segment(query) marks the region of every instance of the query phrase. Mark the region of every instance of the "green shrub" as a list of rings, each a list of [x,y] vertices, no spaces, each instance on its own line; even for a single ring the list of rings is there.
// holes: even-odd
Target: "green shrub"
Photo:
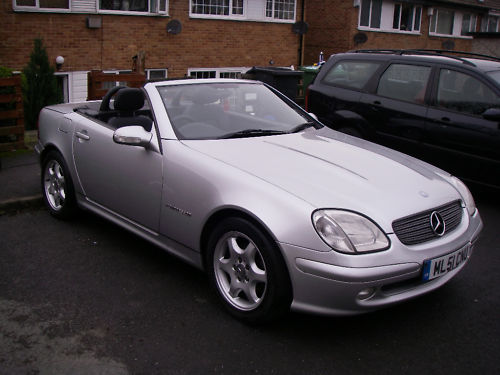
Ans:
[[[54,74],[54,69],[50,64],[46,50],[41,39],[34,39],[34,48],[31,54],[29,63],[23,70],[23,78],[22,83],[24,107],[25,125],[26,129],[30,130],[36,128],[36,124],[40,110],[45,106],[58,103],[58,95],[57,80]]]

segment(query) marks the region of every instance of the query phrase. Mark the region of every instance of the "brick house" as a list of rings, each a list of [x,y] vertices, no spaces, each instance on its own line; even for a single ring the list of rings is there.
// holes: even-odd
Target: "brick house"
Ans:
[[[234,77],[254,66],[268,65],[270,61],[279,66],[297,65],[299,57],[300,37],[292,31],[292,24],[302,18],[302,0],[65,0],[8,0],[0,2],[0,65],[20,71],[28,62],[35,38],[42,38],[51,62],[55,63],[56,57],[63,56],[64,62],[56,72],[66,101],[76,101],[85,100],[87,96],[87,71],[100,70],[114,74],[131,71],[133,63],[133,57],[143,52],[145,56],[144,65],[147,77],[152,79],[190,75],[198,77]]]
[[[472,51],[500,56],[500,0],[470,0],[440,1],[418,0],[414,1],[400,0],[307,0],[305,9],[309,30],[305,37],[305,63],[317,62],[319,51],[324,51],[325,55],[355,49],[402,49],[406,48],[449,49],[464,51]]]

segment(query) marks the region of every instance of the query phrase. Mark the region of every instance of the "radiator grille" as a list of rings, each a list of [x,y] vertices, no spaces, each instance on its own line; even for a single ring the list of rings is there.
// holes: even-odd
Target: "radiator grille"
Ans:
[[[430,216],[434,211],[440,214],[445,223],[446,227],[445,235],[455,229],[460,224],[462,217],[462,209],[460,201],[456,201],[446,205],[394,221],[392,225],[394,232],[402,243],[406,245],[413,245],[423,243],[433,239],[439,237],[432,229],[430,222]]]

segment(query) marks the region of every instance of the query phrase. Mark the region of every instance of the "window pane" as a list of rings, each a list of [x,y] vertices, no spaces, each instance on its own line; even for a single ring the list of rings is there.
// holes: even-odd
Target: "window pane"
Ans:
[[[438,92],[438,106],[464,113],[479,115],[489,108],[500,108],[500,98],[491,90],[485,85],[477,79],[466,74],[446,69],[442,69],[440,73]]]
[[[416,7],[415,9],[415,13],[414,28],[413,26],[414,31],[420,31],[421,16],[422,8],[420,7]]]
[[[40,0],[39,2],[40,8],[58,8],[69,9],[69,0]]]
[[[232,14],[242,15],[243,13],[243,0],[233,0],[232,5]]]
[[[383,74],[378,85],[377,94],[383,96],[395,99],[402,100],[419,104],[423,104],[429,76],[430,74],[431,68],[426,66],[422,66],[399,64],[392,64]]]
[[[471,15],[469,14],[464,14],[462,20],[462,24],[461,35],[466,35],[470,30]]]
[[[148,0],[100,0],[100,9],[109,10],[132,11],[148,12],[149,8]]]
[[[16,0],[16,5],[19,6],[34,6],[36,5],[36,1],[34,0]]]
[[[198,14],[213,15],[229,15],[229,0],[192,0],[192,13]]]
[[[499,17],[494,17],[490,16],[488,19],[488,23],[487,30],[489,32],[496,32],[497,30],[498,21]]]
[[[294,19],[294,8],[295,0],[274,0],[274,18],[279,19]]]
[[[360,26],[364,26],[368,27],[369,25],[370,11],[371,0],[362,0],[361,7],[360,22]]]
[[[401,4],[395,4],[393,22],[393,29],[399,29],[400,16]]]
[[[431,15],[430,24],[430,32],[436,33],[437,19],[437,14],[436,10],[432,16]]]
[[[379,66],[379,63],[373,62],[350,61],[346,62],[342,62],[338,63],[328,72],[323,81],[328,84],[343,86],[361,89],[367,83]]]
[[[373,28],[380,28],[381,18],[382,0],[372,0],[372,5],[371,16],[370,27]]]
[[[443,10],[438,10],[438,17],[437,28],[436,32],[439,34],[452,35],[453,31],[454,16],[454,12],[453,11]]]
[[[413,6],[407,4],[403,4],[402,8],[401,17],[401,21],[400,30],[408,31],[412,31],[413,17]]]

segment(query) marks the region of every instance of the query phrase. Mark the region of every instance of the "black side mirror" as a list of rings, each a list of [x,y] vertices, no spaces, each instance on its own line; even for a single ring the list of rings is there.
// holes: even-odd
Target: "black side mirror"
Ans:
[[[491,108],[483,112],[482,116],[487,120],[495,121],[499,121],[500,123],[500,109],[498,108]]]

